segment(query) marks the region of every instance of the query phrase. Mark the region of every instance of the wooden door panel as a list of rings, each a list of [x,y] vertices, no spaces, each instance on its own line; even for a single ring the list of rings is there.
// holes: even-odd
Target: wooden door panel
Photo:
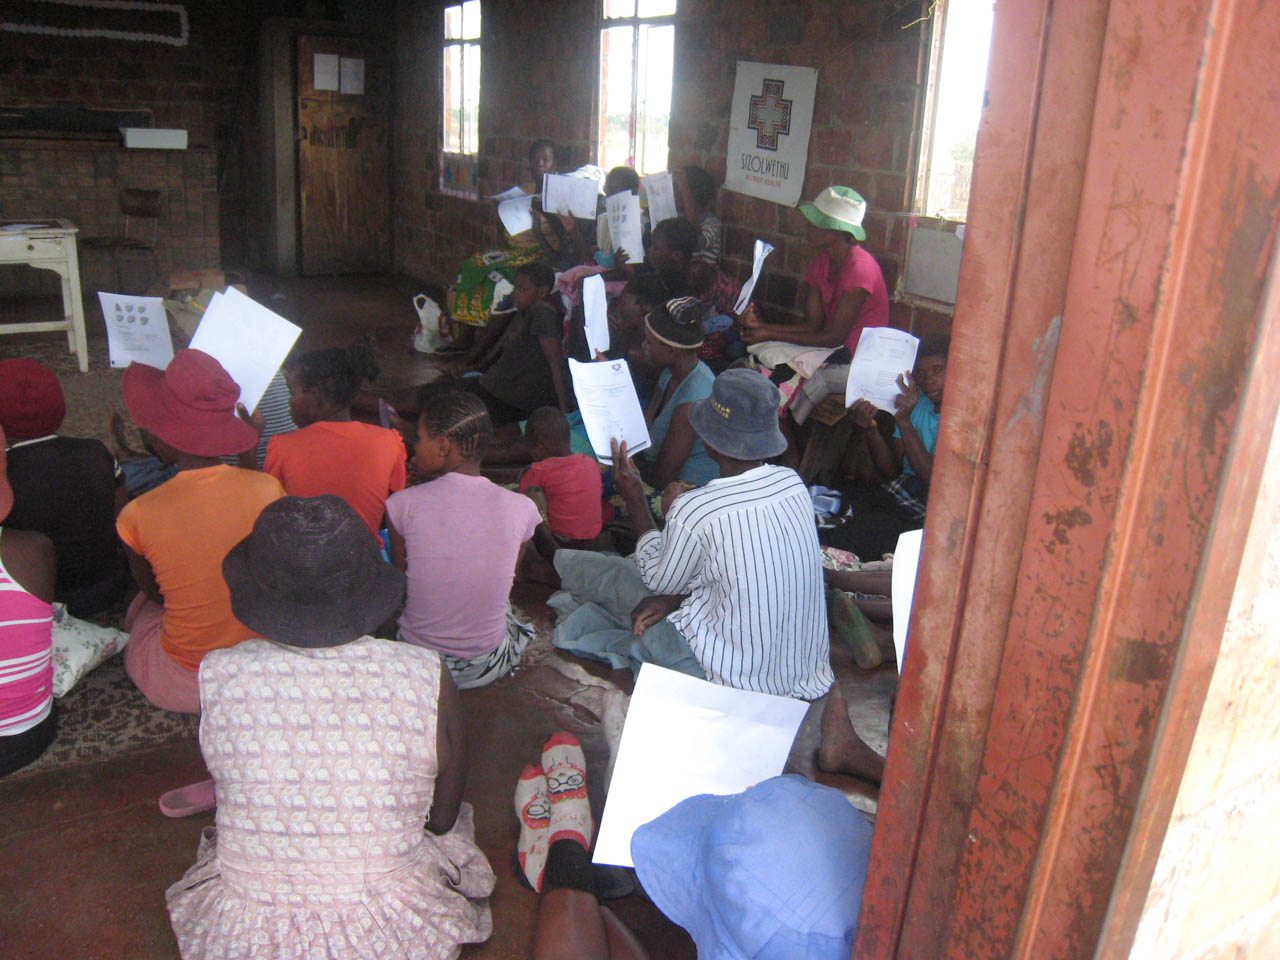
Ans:
[[[386,270],[390,257],[389,149],[388,130],[389,79],[385,56],[375,42],[358,38],[298,36],[297,109],[300,268],[303,275]],[[315,54],[326,54],[364,62],[363,94],[315,88]]]

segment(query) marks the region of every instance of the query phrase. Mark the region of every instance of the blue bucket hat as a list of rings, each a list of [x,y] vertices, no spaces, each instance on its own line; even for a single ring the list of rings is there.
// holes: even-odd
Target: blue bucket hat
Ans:
[[[637,875],[647,894],[667,917],[686,929],[695,942],[700,960],[848,960],[853,944],[871,844],[872,826],[839,792],[794,775],[774,777],[734,796],[699,796],[688,799],[634,832],[631,849]]]
[[[693,401],[689,407],[689,421],[706,445],[727,456],[741,460],[767,459],[785,452],[787,442],[778,425],[778,410],[780,394],[776,386],[757,371],[739,368],[725,371],[714,379],[711,397]]]

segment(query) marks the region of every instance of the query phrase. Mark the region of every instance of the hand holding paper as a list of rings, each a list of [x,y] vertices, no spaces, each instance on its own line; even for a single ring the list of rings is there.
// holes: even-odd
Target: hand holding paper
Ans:
[[[612,463],[611,440],[617,439],[625,442],[631,454],[649,448],[651,441],[628,366],[624,360],[585,363],[569,358],[569,367],[583,422],[593,449],[601,462]]]
[[[743,287],[734,308],[736,314],[741,315],[750,301],[754,288],[758,281],[764,261],[774,248],[771,244],[756,238],[754,245],[752,274]]]
[[[606,293],[603,278],[598,274],[586,278],[583,283],[584,330],[589,350],[592,356],[607,353],[610,346]]]
[[[890,327],[876,327],[863,330],[851,364],[846,388],[845,405],[850,408],[857,399],[866,399],[880,409],[892,414],[896,412],[896,403],[899,393],[898,378],[904,374],[909,375],[914,366],[919,340],[910,334]]]
[[[300,328],[231,287],[212,299],[190,343],[190,348],[202,350],[217,359],[241,388],[240,401],[250,411],[256,408],[271,379],[278,370],[301,332]]]
[[[629,190],[606,198],[606,214],[608,218],[609,232],[616,251],[625,251],[628,263],[642,262],[644,258],[641,217],[639,197]]]
[[[650,221],[654,225],[679,216],[675,200],[672,176],[669,170],[642,177],[642,188],[646,195]]]
[[[111,367],[126,367],[135,361],[162,369],[166,369],[174,354],[165,308],[160,298],[129,296],[99,292],[99,299],[107,330],[110,362]]]
[[[556,174],[544,174],[542,208],[544,212],[571,216],[583,219],[594,220],[597,214],[597,204],[599,189],[595,180]]]

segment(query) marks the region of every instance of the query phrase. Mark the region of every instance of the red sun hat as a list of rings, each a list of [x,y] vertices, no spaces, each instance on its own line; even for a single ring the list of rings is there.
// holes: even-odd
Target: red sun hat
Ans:
[[[56,374],[45,365],[27,358],[14,358],[0,361],[0,424],[11,441],[34,439],[54,434],[65,418],[66,409],[64,395]]]
[[[256,445],[259,439],[256,430],[238,418],[234,410],[241,389],[215,358],[199,350],[184,349],[177,352],[166,370],[134,362],[125,370],[122,383],[124,401],[137,426],[184,453],[199,456],[220,456],[238,454]]]

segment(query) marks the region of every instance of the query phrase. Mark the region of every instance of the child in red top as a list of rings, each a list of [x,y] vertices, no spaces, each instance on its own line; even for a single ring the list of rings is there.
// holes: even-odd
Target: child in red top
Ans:
[[[531,442],[534,461],[521,477],[518,491],[526,492],[535,487],[541,490],[546,503],[548,524],[552,533],[563,541],[591,540],[598,536],[603,526],[602,485],[601,471],[595,460],[585,455],[571,452],[569,424],[563,413],[552,407],[536,408],[529,416],[525,428],[526,437]]]
[[[289,496],[312,497],[331,493],[342,498],[356,511],[376,538],[384,523],[386,497],[406,487],[406,452],[401,435],[394,430],[351,420],[350,406],[364,381],[375,379],[380,372],[368,343],[360,341],[345,349],[335,348],[308,353],[286,366],[285,376],[290,392],[290,413],[299,430],[271,437],[262,469],[278,479]]]

